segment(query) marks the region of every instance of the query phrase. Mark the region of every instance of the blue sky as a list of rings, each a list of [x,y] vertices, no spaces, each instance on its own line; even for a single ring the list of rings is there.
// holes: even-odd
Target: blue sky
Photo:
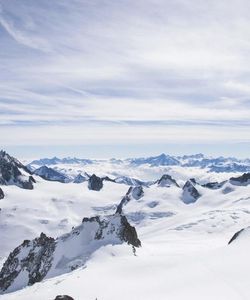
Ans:
[[[202,152],[218,155],[233,155],[247,157],[250,143],[250,73],[250,2],[243,0],[209,0],[153,0],[124,1],[56,0],[0,0],[0,126],[1,146],[18,156],[74,155],[96,157],[141,155],[168,152],[174,154]]]

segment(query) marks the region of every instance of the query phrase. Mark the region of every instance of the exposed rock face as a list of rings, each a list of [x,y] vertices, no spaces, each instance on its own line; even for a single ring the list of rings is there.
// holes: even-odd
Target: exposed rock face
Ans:
[[[4,193],[2,189],[0,187],[0,199],[3,199],[4,197]]]
[[[183,187],[182,199],[185,204],[188,204],[196,202],[199,197],[201,196],[198,191],[195,187],[193,183],[189,180],[188,180]]]
[[[0,151],[0,184],[5,185],[16,185],[22,188],[27,189],[33,189],[33,183],[35,183],[35,179],[31,176],[31,172],[20,162],[16,159],[7,154],[5,151]]]
[[[53,300],[75,300],[73,298],[67,295],[60,295],[56,296],[57,297]]]
[[[233,177],[229,179],[231,180],[229,180],[231,184],[236,185],[242,186],[246,186],[250,184],[250,173],[244,173],[244,174],[238,177]]]
[[[157,182],[158,186],[163,187],[167,187],[174,186],[179,187],[179,186],[175,180],[176,179],[173,179],[170,175],[164,174]]]
[[[100,217],[84,218],[81,225],[75,228],[69,233],[61,236],[56,239],[51,238],[42,233],[39,238],[30,241],[26,240],[11,253],[4,264],[0,273],[0,292],[11,292],[40,281],[45,278],[49,278],[69,272],[84,265],[93,252],[103,246],[110,244],[115,245],[125,242],[135,247],[140,247],[141,243],[137,236],[135,228],[130,225],[125,216],[118,214],[105,217]]]
[[[138,200],[144,196],[143,186],[137,186],[135,187],[130,187],[128,191],[124,197],[123,197],[121,201],[117,207],[116,213],[122,213],[122,210],[125,205],[130,201],[133,199]]]
[[[88,182],[88,186],[89,190],[100,191],[103,187],[103,179],[99,177],[94,174],[89,178]]]
[[[37,169],[33,172],[34,174],[39,176],[46,180],[51,181],[57,181],[63,183],[69,182],[70,181],[68,177],[65,175],[53,169],[46,166],[43,166]]]
[[[225,181],[221,182],[209,182],[205,184],[202,185],[203,187],[215,190],[215,189],[219,189],[227,182]]]

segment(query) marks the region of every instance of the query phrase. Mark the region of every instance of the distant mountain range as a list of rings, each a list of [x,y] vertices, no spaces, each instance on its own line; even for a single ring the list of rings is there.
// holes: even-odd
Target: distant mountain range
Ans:
[[[51,158],[43,158],[38,160],[34,160],[27,165],[30,170],[34,170],[40,166],[46,166],[67,165],[71,164],[76,165],[82,165],[97,164],[101,162],[106,161],[113,165],[122,165],[122,164],[136,167],[146,165],[150,167],[173,166],[207,168],[209,172],[214,172],[218,173],[227,172],[250,172],[250,159],[239,159],[232,157],[209,157],[202,154],[201,153],[192,155],[174,156],[168,155],[163,153],[157,156],[136,158],[120,159],[101,160],[97,160],[74,158],[66,157],[68,158],[59,158],[55,157]]]

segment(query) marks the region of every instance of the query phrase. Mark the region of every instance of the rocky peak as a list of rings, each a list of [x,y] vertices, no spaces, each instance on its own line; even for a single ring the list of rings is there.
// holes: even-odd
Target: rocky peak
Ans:
[[[19,161],[5,152],[5,151],[1,150],[0,153],[0,184],[5,185],[16,185],[22,188],[27,189],[33,189],[33,183],[35,183],[35,179],[31,176],[31,172]]]
[[[98,216],[90,218],[84,218],[79,226],[72,229],[72,231],[55,239],[48,237],[43,233],[37,238],[33,240],[26,240],[11,253],[5,262],[0,273],[0,292],[11,292],[40,281],[46,278],[50,278],[56,276],[72,271],[84,265],[91,254],[103,246],[110,244],[114,245],[119,244],[126,243],[135,247],[140,247],[141,243],[137,236],[136,229],[130,225],[125,216],[118,214],[103,217]]]
[[[100,191],[103,187],[103,179],[99,177],[94,174],[89,178],[88,182],[88,186],[89,190]]]
[[[179,187],[179,186],[175,180],[176,179],[173,179],[170,175],[166,174],[164,174],[157,182],[158,186],[163,187],[167,187],[174,186]]]
[[[201,196],[198,191],[195,187],[192,181],[188,180],[183,187],[182,198],[183,202],[186,204],[188,204],[196,202],[199,197]]]

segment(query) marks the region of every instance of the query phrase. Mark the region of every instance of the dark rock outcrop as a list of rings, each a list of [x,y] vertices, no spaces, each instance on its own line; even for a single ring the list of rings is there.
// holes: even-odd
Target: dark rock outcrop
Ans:
[[[45,278],[49,278],[70,272],[84,265],[93,252],[97,250],[101,247],[110,244],[114,245],[119,244],[126,243],[135,247],[140,247],[141,243],[137,236],[136,229],[130,225],[125,216],[118,214],[103,217],[98,216],[89,218],[84,218],[81,225],[72,229],[72,231],[55,239],[48,237],[43,233],[37,238],[33,240],[26,240],[11,253],[5,262],[0,273],[0,292],[11,292],[40,281]]]
[[[127,219],[125,216],[121,215],[121,226],[120,230],[119,235],[122,241],[124,241],[131,245],[135,247],[141,247],[141,242],[138,238],[137,233],[135,227],[131,226],[127,220]]]
[[[188,180],[183,187],[182,197],[182,201],[186,204],[188,204],[196,202],[198,198],[202,197],[201,196],[197,189],[195,187],[193,183],[189,180]]]
[[[33,183],[35,183],[35,181],[27,167],[26,167],[20,162],[16,159],[12,157],[4,151],[0,151],[0,184],[5,185],[16,185],[22,188],[27,189],[33,189]]]
[[[231,177],[229,181],[232,185],[246,186],[250,184],[250,173],[244,173],[244,174],[238,177]]]
[[[157,186],[164,187],[169,187],[174,186],[179,187],[179,186],[176,181],[176,180],[171,177],[170,175],[166,174],[164,174],[156,183],[159,185]]]
[[[0,187],[0,199],[3,199],[4,197],[4,193],[2,189]]]
[[[234,234],[230,240],[229,240],[228,244],[230,244],[238,238],[239,236],[245,229],[242,229],[240,230]]]
[[[53,300],[75,300],[73,298],[67,295],[60,295],[56,296],[57,297]]]
[[[88,186],[89,190],[100,191],[103,187],[103,178],[101,178],[97,176],[94,174],[89,178],[88,182]]]

